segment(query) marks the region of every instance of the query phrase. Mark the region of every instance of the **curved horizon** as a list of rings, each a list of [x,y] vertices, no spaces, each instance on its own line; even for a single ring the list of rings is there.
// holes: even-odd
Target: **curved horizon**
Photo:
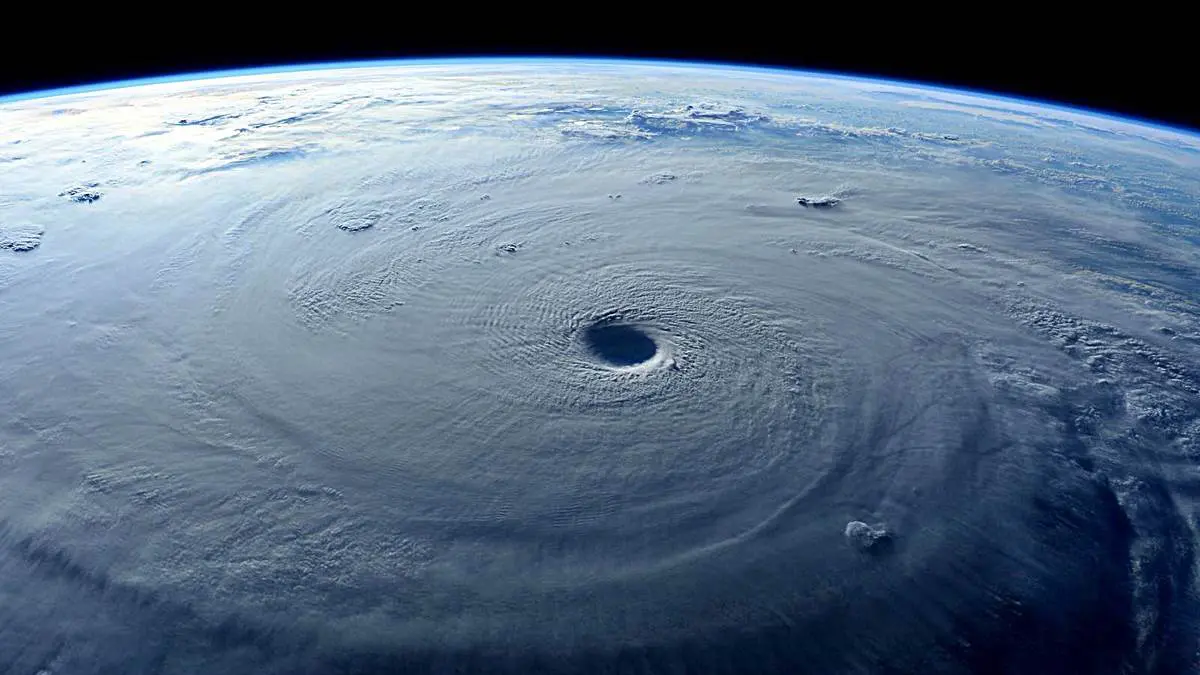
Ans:
[[[43,90],[0,105],[5,192],[0,200],[0,334],[8,424],[0,425],[0,657],[22,672],[156,672],[162,675],[477,671],[499,675],[675,672],[1146,673],[1190,672],[1200,647],[1196,447],[1200,432],[1200,204],[1200,135],[1050,104],[854,75],[690,61],[499,56],[326,62],[182,73]]]
[[[365,59],[338,61],[299,62],[294,64],[255,66],[198,71],[103,81],[0,95],[0,106],[16,102],[165,84],[311,71],[416,66],[450,65],[485,62],[490,63],[538,63],[545,64],[576,63],[602,65],[634,65],[669,68],[723,69],[878,84],[967,96],[1010,104],[1019,104],[1178,134],[1200,140],[1200,129],[1149,118],[1080,105],[1004,92],[897,78],[881,77],[857,73],[716,60],[680,60],[661,58],[599,56],[547,56],[532,54],[507,56],[460,56]]]

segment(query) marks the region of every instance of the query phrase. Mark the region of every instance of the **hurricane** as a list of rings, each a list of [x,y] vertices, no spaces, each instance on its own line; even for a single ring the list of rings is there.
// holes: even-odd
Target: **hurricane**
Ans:
[[[0,99],[0,629],[0,671],[16,673],[1145,673],[1194,673],[1200,658],[1195,552],[1200,458],[1200,137],[1189,132],[1034,102],[884,81],[706,64],[506,59],[362,64],[217,74]]]

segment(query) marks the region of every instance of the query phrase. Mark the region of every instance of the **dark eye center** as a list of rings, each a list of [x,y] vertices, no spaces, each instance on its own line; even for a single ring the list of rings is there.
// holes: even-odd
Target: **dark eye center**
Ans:
[[[586,347],[598,358],[613,366],[631,366],[646,362],[655,356],[658,350],[658,346],[653,339],[638,327],[624,324],[599,324],[586,329],[583,337]]]

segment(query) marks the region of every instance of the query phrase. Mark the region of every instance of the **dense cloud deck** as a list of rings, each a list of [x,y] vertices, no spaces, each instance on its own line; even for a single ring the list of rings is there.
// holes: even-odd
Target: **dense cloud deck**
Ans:
[[[1016,103],[875,83],[753,71],[595,63],[489,63],[286,73],[157,85],[0,104],[0,369],[0,669],[29,673],[562,672],[1180,673],[1195,665],[1198,643],[1195,573],[1200,415],[1200,328],[1195,314],[1200,140],[1171,132]]]

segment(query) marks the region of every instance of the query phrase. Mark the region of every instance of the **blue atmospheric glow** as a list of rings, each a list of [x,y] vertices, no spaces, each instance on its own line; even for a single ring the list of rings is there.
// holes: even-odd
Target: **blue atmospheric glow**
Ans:
[[[905,87],[928,91],[971,96],[1000,103],[1035,106],[1043,109],[1093,117],[1119,123],[1137,125],[1189,136],[1200,137],[1199,131],[1138,117],[1121,115],[1081,106],[1072,106],[1040,99],[1012,96],[984,90],[934,85],[922,82],[864,76],[841,72],[798,69],[728,62],[678,61],[661,59],[576,57],[506,56],[502,57],[458,57],[391,59],[306,63],[187,73],[99,83],[20,93],[0,97],[0,104],[21,100],[35,99],[157,84],[309,71],[410,66],[485,64],[590,65],[594,66],[633,65],[668,68],[720,69],[780,75],[784,74]]]

